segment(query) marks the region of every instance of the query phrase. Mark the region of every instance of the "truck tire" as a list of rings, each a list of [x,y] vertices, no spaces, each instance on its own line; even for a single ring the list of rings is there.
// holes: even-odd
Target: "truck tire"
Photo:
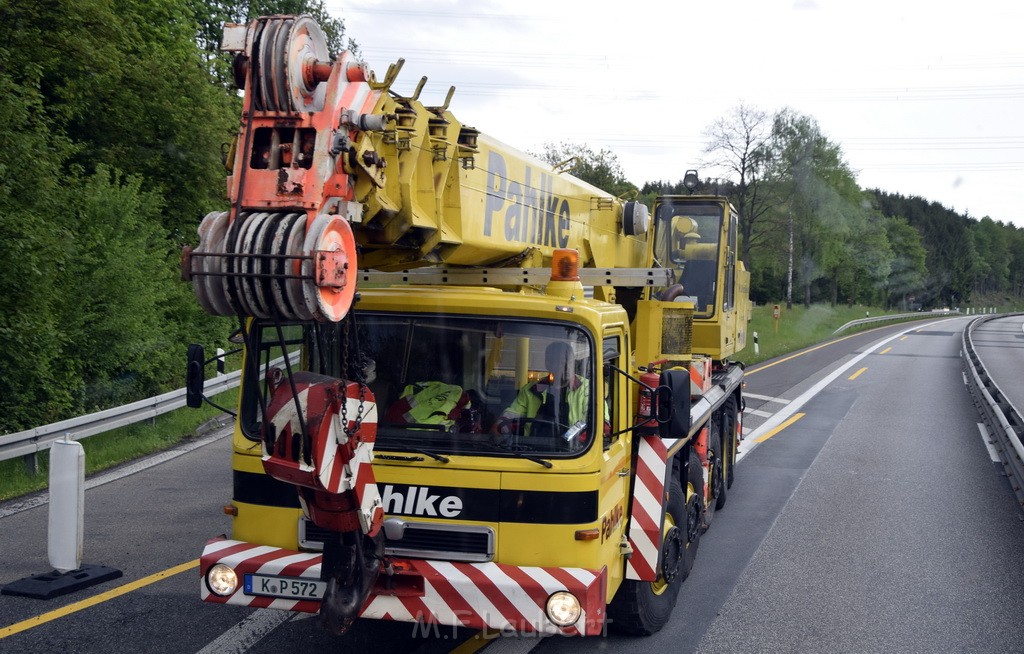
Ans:
[[[679,588],[691,571],[699,544],[703,507],[703,475],[697,455],[691,451],[685,491],[680,481],[682,467],[678,466],[670,482],[665,534],[672,528],[678,528],[677,536],[684,549],[678,553],[678,561],[674,571],[666,582],[664,571],[659,571],[659,578],[655,583],[624,579],[608,608],[608,624],[613,630],[630,635],[651,635],[657,632],[667,623],[675,606]]]
[[[734,480],[734,468],[735,462],[738,452],[739,441],[736,437],[736,427],[738,423],[738,403],[735,395],[729,397],[722,407],[722,430],[728,456],[726,468],[726,489],[731,488]]]
[[[725,474],[727,461],[722,428],[722,412],[716,412],[708,422],[708,451],[709,465],[708,482],[710,486],[708,505],[705,509],[705,514],[701,529],[705,531],[710,527],[716,511],[725,504],[726,490],[726,483]]]
[[[720,421],[716,419],[711,420],[713,424],[719,424],[717,439],[714,438],[714,433],[712,432],[712,442],[716,448],[711,474],[712,494],[712,501],[714,510],[722,509],[726,503],[727,497],[728,479],[732,474],[728,472],[732,458],[732,448],[729,444],[729,439],[725,427],[725,418]]]

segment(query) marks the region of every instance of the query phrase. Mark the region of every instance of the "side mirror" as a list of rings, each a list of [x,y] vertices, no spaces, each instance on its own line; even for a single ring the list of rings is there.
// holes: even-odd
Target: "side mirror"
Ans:
[[[200,408],[203,404],[204,383],[205,379],[205,354],[203,346],[198,344],[189,344],[187,352],[186,383],[186,405],[191,408]]]
[[[660,437],[664,439],[685,438],[689,431],[691,402],[690,393],[690,378],[687,370],[666,370],[661,373],[658,391],[655,399],[656,413]]]

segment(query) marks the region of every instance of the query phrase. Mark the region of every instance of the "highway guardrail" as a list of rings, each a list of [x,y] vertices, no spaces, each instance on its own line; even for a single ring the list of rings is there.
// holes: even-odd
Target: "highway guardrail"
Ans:
[[[898,314],[892,314],[855,320],[849,322],[836,329],[832,334],[834,336],[839,334],[849,328],[855,326],[879,322],[898,320],[920,319],[931,318],[937,315],[959,315],[960,311],[946,310],[942,311],[918,312]]]
[[[185,388],[180,389],[120,406],[30,429],[0,436],[0,461],[23,456],[30,470],[35,470],[36,456],[65,435],[76,441],[90,436],[145,420],[151,420],[159,415],[185,406]],[[203,387],[203,394],[208,398],[238,386],[242,373],[241,369],[207,379]],[[273,366],[282,363],[285,357],[280,357],[267,364]],[[299,352],[292,353],[292,361],[298,361]]]
[[[19,456],[26,457],[26,464],[33,470],[37,453],[49,449],[52,443],[67,435],[71,439],[76,440],[155,417],[184,406],[186,402],[186,390],[182,388],[129,404],[100,411],[23,431],[0,436],[0,461],[11,459]],[[212,396],[238,386],[241,370],[207,379],[203,390],[206,396]]]
[[[974,348],[972,337],[973,330],[979,325],[993,318],[1024,314],[986,315],[971,321],[963,333],[963,351],[964,371],[970,392],[991,436],[1018,501],[1024,507],[1024,445],[1021,440],[1024,435],[1024,418],[991,377]]]

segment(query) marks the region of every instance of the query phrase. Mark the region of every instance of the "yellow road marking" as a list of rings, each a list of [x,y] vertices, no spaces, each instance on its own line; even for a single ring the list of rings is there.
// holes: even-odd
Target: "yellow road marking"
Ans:
[[[878,354],[884,354],[888,352],[892,349],[892,347],[888,347],[884,349]]]
[[[856,372],[847,379],[850,380],[854,380],[860,375],[868,369],[867,367],[863,367]]]
[[[750,375],[778,364],[785,362],[816,350],[835,344],[855,336],[861,335],[868,332],[864,331],[834,340],[800,352],[766,365],[750,370],[746,370],[743,374]],[[870,332],[875,330],[866,330]]]
[[[501,632],[493,630],[484,629],[462,643],[450,652],[450,654],[473,654],[489,644],[496,638],[500,637]]]
[[[198,559],[170,568],[89,598],[0,629],[0,639],[13,635],[112,599],[180,573],[197,568],[201,562]]]
[[[760,444],[769,439],[794,423],[803,417],[806,413],[797,413],[774,429],[768,432],[757,439],[753,442]]]
[[[898,340],[902,341],[907,339],[907,336],[905,335]]]

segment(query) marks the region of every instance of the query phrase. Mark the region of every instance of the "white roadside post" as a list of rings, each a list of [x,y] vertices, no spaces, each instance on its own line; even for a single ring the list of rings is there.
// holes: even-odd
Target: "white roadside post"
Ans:
[[[758,334],[755,330],[755,332],[753,332],[753,337],[754,353],[755,355],[759,354],[759,349]]]
[[[10,583],[0,589],[0,594],[25,596],[40,599],[50,599],[121,577],[122,571],[105,566],[82,564],[84,532],[84,486],[85,454],[82,445],[65,435],[64,439],[52,443],[50,447],[48,540],[48,561],[54,569],[50,572],[39,574]]]
[[[50,565],[63,574],[80,568],[83,548],[85,452],[80,442],[69,440],[66,435],[64,440],[54,442],[50,449],[49,490],[48,557]]]

